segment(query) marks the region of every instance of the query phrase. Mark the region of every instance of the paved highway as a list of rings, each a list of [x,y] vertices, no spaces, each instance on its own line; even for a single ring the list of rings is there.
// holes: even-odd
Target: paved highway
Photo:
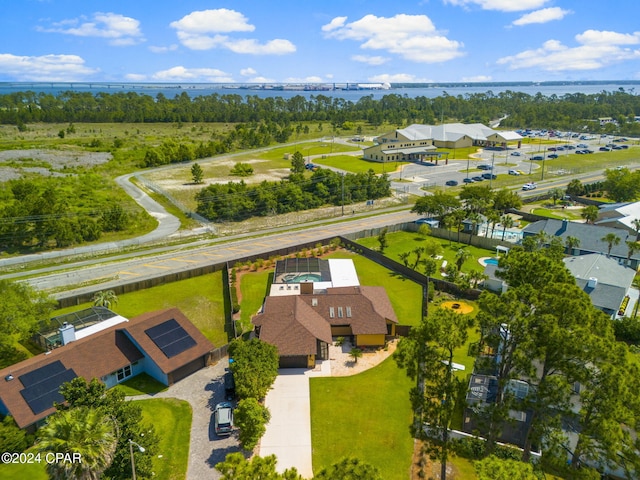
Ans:
[[[24,273],[37,276],[26,280],[30,285],[42,290],[71,288],[74,293],[92,292],[98,289],[108,289],[120,284],[156,277],[160,274],[175,272],[226,261],[232,262],[246,256],[264,253],[283,247],[292,246],[305,242],[315,242],[323,239],[354,232],[369,228],[373,228],[415,220],[419,217],[406,210],[369,217],[362,217],[336,224],[318,226],[295,232],[285,232],[253,238],[246,238],[228,242],[191,249],[187,247],[177,248],[171,251],[147,257],[143,252],[135,257],[128,256],[119,260],[111,258],[98,263],[94,262],[83,262],[84,266],[66,265],[67,271],[38,275],[38,270]],[[67,296],[69,292],[53,295],[59,297]],[[77,288],[83,284],[90,284],[90,286]],[[15,278],[16,274],[10,276]]]

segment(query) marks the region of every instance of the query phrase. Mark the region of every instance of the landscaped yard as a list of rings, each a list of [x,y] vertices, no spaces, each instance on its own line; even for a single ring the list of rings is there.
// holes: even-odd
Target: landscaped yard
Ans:
[[[114,387],[120,390],[127,396],[133,396],[145,394],[154,394],[166,390],[168,387],[154,379],[146,373],[142,373]]]
[[[188,460],[192,414],[191,408],[187,401],[173,399],[151,399],[136,401],[142,407],[143,419],[147,422],[154,425],[156,433],[159,439],[158,452],[153,460],[154,478],[166,480],[176,480],[186,478]],[[145,441],[140,440],[142,447]]]
[[[194,325],[217,347],[228,343],[229,338],[225,328],[224,305],[222,294],[222,271],[124,294],[118,297],[118,304],[111,307],[115,312],[127,318],[132,318],[147,312],[160,310],[172,307],[178,307]],[[90,303],[80,305],[55,311],[54,316],[90,307]]]
[[[413,442],[409,430],[412,419],[409,390],[413,384],[403,370],[399,369],[393,359],[389,358],[379,365],[363,373],[348,377],[320,377],[310,378],[311,427],[314,472],[346,456],[354,456],[377,467],[385,480],[404,480],[408,478],[413,448]]]
[[[362,256],[346,251],[336,251],[325,258],[349,258],[353,259],[360,284],[366,286],[384,286],[393,307],[400,325],[418,325],[421,319],[422,299],[422,287],[413,281],[395,273]]]
[[[439,262],[439,267],[445,259],[450,264],[455,263],[456,252],[461,248],[468,250],[472,256],[462,265],[462,272],[468,272],[471,270],[483,270],[483,268],[478,262],[478,258],[496,255],[494,251],[482,249],[465,243],[456,243],[457,233],[452,231],[451,236],[452,240],[451,242],[447,239],[441,239],[434,237],[425,237],[434,239],[440,243],[443,247],[442,258]],[[404,231],[400,231],[387,234],[388,245],[384,253],[388,257],[402,264],[399,255],[404,252],[409,252],[423,245],[425,238],[417,233]],[[377,237],[359,238],[358,243],[375,250],[379,250],[379,244]],[[468,234],[461,233],[459,238],[463,241],[468,238]],[[443,278],[439,271],[433,276],[436,278]],[[421,271],[420,265],[417,270]]]

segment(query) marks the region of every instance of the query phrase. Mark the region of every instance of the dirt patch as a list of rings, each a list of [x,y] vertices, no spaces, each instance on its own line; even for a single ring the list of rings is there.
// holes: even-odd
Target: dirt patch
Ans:
[[[441,307],[450,309],[458,313],[465,314],[471,313],[475,309],[472,305],[460,300],[456,300],[454,301],[445,301],[440,304]]]
[[[440,462],[432,460],[426,450],[427,444],[426,442],[419,440],[415,440],[410,477],[411,480],[440,480],[441,466]],[[459,472],[449,461],[447,464],[447,480],[455,480],[459,478]]]
[[[0,168],[0,182],[22,177],[26,173],[34,173],[45,176],[62,176],[66,174],[57,171],[77,167],[90,167],[106,163],[113,158],[110,152],[90,152],[74,150],[17,149],[0,151],[0,162],[15,163],[15,165],[7,165]],[[34,166],[33,162],[39,164]]]

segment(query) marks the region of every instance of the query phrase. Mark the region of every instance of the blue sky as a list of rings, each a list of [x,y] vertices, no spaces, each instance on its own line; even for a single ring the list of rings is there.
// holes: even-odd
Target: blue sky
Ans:
[[[640,4],[635,0],[343,0],[339,1],[285,0],[182,0],[176,1],[154,0],[15,0],[4,7],[0,22],[0,81],[53,81],[257,83],[298,82],[433,82],[593,80],[640,80]]]

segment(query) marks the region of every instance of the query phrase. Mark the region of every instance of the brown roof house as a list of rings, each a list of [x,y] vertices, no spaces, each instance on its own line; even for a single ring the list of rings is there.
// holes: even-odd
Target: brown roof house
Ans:
[[[334,336],[352,337],[352,343],[357,346],[384,346],[386,335],[395,335],[395,326],[398,322],[384,287],[349,286],[313,290],[313,283],[301,283],[300,294],[266,297],[261,313],[253,317],[252,322],[256,328],[256,334],[260,339],[276,346],[280,356],[280,364],[281,368],[292,367],[313,368],[317,359],[328,359],[328,346]]]
[[[115,325],[107,324],[103,330],[84,336],[78,331],[78,339],[72,325],[61,326],[62,346],[0,370],[0,414],[12,416],[19,427],[34,430],[48,416],[55,412],[54,404],[64,400],[59,391],[60,385],[80,376],[88,380],[97,378],[110,388],[127,379],[144,372],[167,386],[206,366],[213,345],[177,308],[166,310],[148,313],[129,320],[124,319]]]

